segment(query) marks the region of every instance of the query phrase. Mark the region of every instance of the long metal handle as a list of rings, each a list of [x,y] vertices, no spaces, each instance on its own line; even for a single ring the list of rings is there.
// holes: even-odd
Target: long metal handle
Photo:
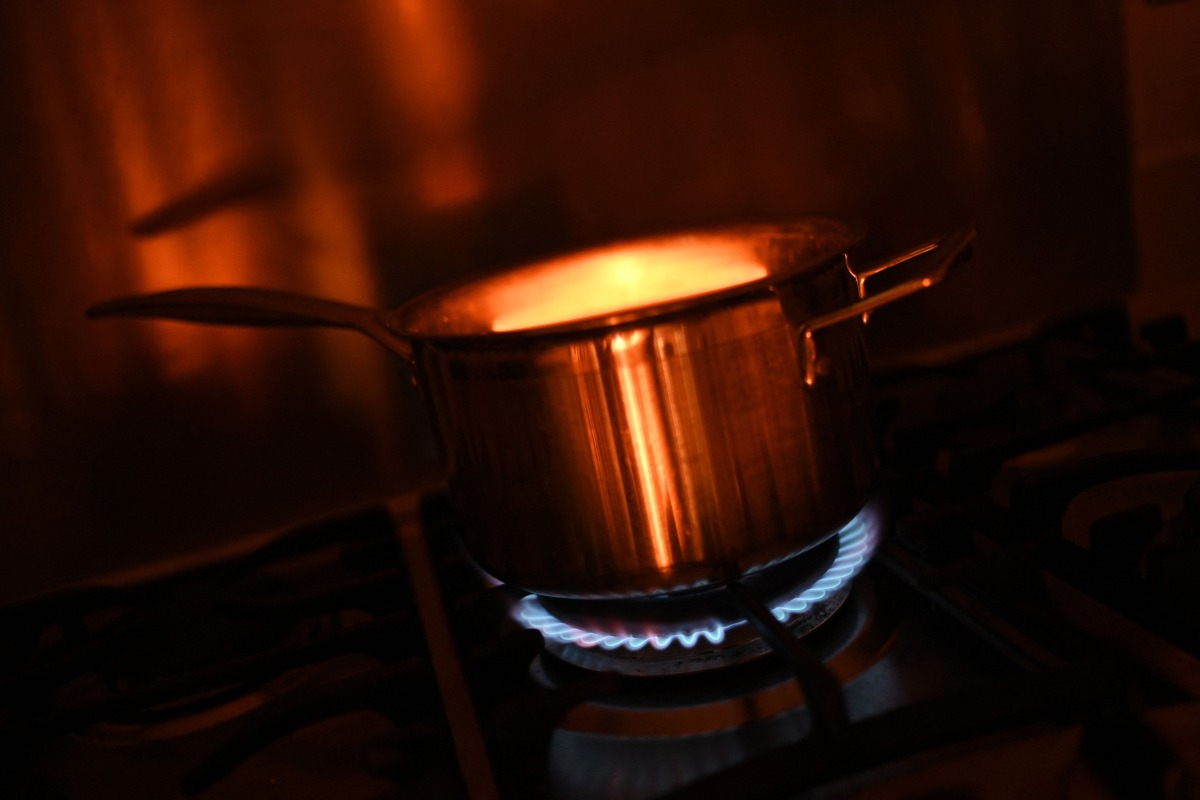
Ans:
[[[145,317],[227,325],[268,326],[315,326],[348,328],[360,331],[407,360],[412,358],[411,343],[391,331],[377,310],[345,303],[286,292],[246,287],[201,287],[119,298],[96,304],[87,309],[87,317]]]
[[[821,361],[814,337],[814,332],[860,316],[865,323],[870,313],[876,309],[943,281],[953,269],[970,259],[976,237],[974,228],[963,228],[866,268],[856,270],[847,262],[847,267],[856,282],[860,299],[853,304],[804,321],[799,327],[798,334],[803,344],[805,384],[813,386],[821,369]],[[930,253],[937,253],[929,270],[921,275],[873,295],[867,296],[867,279]]]

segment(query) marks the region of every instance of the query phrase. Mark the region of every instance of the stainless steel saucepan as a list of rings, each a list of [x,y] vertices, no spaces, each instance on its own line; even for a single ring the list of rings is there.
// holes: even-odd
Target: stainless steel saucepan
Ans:
[[[782,223],[717,228],[630,241],[510,269],[435,290],[393,310],[377,310],[273,291],[247,288],[197,288],[112,300],[88,309],[91,316],[144,316],[242,325],[321,325],[358,329],[409,362],[426,401],[469,551],[482,568],[501,580],[539,594],[569,597],[631,597],[677,591],[717,583],[803,552],[829,537],[864,507],[875,480],[867,365],[861,329],[870,311],[938,282],[968,257],[975,234],[964,229],[870,267],[856,268],[845,253],[862,239],[861,227],[829,217],[805,217]],[[920,257],[906,281],[872,294],[870,277]]]

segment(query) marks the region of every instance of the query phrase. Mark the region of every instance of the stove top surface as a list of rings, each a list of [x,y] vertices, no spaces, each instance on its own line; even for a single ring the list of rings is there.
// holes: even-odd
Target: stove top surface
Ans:
[[[0,610],[0,795],[22,797],[388,797],[1012,796],[1016,792],[1085,797],[1153,796],[1200,785],[1200,409],[1200,348],[1168,320],[1133,334],[1120,308],[1056,324],[1034,337],[952,362],[877,375],[887,517],[873,559],[851,583],[832,587],[781,622],[776,601],[737,584],[727,604],[747,613],[729,641],[700,633],[627,631],[638,647],[606,647],[609,629],[582,643],[517,623],[530,599],[481,575],[457,546],[455,517],[445,492],[424,492],[288,531],[250,553],[136,583],[78,586]],[[676,673],[670,663],[687,637],[721,648],[750,647],[716,668]],[[612,653],[652,655],[653,668],[621,669]]]

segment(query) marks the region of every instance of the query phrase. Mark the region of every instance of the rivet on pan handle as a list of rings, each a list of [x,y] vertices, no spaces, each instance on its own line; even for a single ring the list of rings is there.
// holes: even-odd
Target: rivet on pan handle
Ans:
[[[798,334],[803,343],[805,384],[813,386],[821,369],[821,360],[814,338],[815,332],[859,316],[866,322],[870,313],[876,309],[943,281],[952,269],[966,262],[971,256],[976,236],[974,228],[962,228],[886,260],[859,270],[852,269],[847,260],[847,267],[856,282],[860,299],[851,305],[807,320],[800,324]],[[934,252],[930,268],[924,274],[873,295],[867,296],[867,281],[870,277]]]

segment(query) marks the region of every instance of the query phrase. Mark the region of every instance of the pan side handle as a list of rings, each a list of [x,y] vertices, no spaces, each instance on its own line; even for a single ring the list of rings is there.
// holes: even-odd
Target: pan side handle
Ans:
[[[804,384],[814,386],[821,371],[821,359],[813,333],[859,316],[865,324],[874,310],[942,282],[957,268],[970,259],[976,238],[975,229],[967,227],[955,230],[943,236],[880,262],[856,270],[847,262],[847,268],[856,282],[860,300],[847,306],[803,321],[798,327],[798,335],[803,345]],[[869,295],[867,284],[869,278],[901,265],[927,256],[928,265],[920,275],[883,291]]]

